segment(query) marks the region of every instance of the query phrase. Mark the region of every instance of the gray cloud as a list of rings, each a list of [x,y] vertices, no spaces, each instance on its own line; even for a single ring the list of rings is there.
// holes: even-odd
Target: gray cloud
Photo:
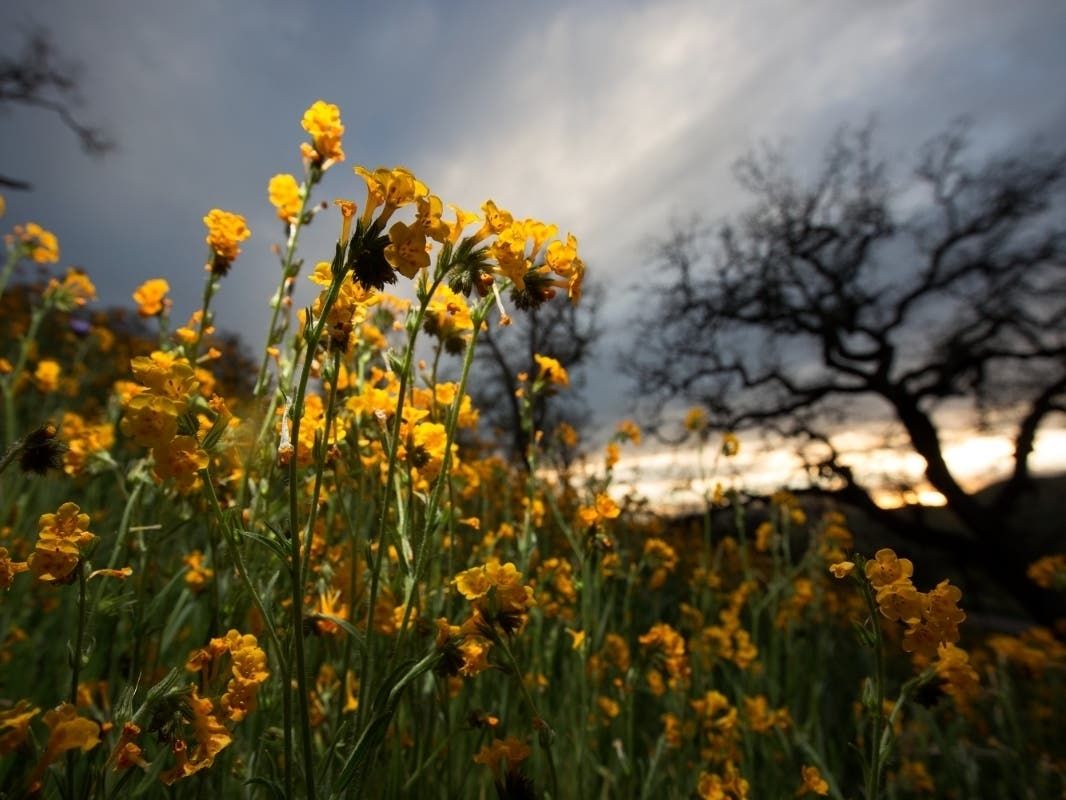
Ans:
[[[60,234],[65,259],[84,265],[99,283],[105,303],[122,303],[141,279],[160,275],[174,285],[179,317],[196,308],[203,276],[202,215],[214,205],[246,214],[254,234],[218,298],[219,321],[258,347],[278,269],[268,247],[282,237],[266,197],[266,181],[277,171],[298,171],[299,117],[318,96],[342,106],[348,162],[330,172],[320,197],[364,196],[348,166],[405,163],[446,200],[475,207],[489,196],[521,215],[540,216],[579,236],[592,278],[609,286],[606,320],[617,342],[635,303],[630,287],[652,278],[645,244],[674,217],[697,211],[711,217],[735,211],[744,203],[730,177],[730,163],[759,139],[788,140],[799,164],[813,164],[825,139],[841,123],[860,123],[876,113],[885,150],[898,161],[956,115],[972,114],[983,149],[1040,134],[1053,144],[1066,133],[1066,100],[1059,86],[1066,62],[1061,40],[1066,14],[1059,0],[1006,4],[983,0],[884,3],[692,2],[544,4],[410,3],[153,2],[18,0],[8,13],[18,22],[36,21],[51,29],[60,48],[83,63],[84,116],[105,126],[121,143],[118,153],[96,162],[80,153],[72,136],[43,112],[17,110],[0,119],[0,170],[34,180],[35,193],[8,196],[8,224],[33,218]],[[626,409],[612,354],[605,352],[590,373],[588,392],[605,423]],[[305,237],[306,260],[328,256],[335,230],[324,218]]]

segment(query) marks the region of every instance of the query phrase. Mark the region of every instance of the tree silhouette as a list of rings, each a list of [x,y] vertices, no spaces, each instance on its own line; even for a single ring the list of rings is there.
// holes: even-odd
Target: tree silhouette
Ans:
[[[538,370],[533,355],[546,355],[557,359],[571,374],[572,385],[568,390],[555,394],[540,394],[533,402],[533,429],[549,432],[562,421],[579,428],[589,421],[590,411],[579,390],[581,386],[580,368],[586,361],[601,333],[598,314],[603,292],[594,286],[586,289],[580,305],[576,306],[566,302],[546,304],[525,314],[516,315],[509,327],[484,331],[475,361],[476,379],[471,381],[475,403],[482,411],[482,417],[496,434],[509,459],[524,465],[529,442],[522,425],[520,403],[515,393],[519,386],[517,376],[521,371],[534,376]]]
[[[73,110],[81,104],[78,85],[79,66],[62,58],[57,52],[48,31],[37,29],[28,34],[21,52],[16,56],[0,56],[0,111],[18,105],[40,108],[53,112],[77,136],[84,151],[93,156],[102,155],[115,147],[114,142],[100,129],[82,123]],[[30,184],[23,180],[0,175],[0,185],[15,189],[30,189]]]
[[[873,156],[869,129],[836,135],[814,180],[799,180],[778,151],[766,150],[739,161],[736,176],[756,201],[738,220],[714,230],[697,222],[681,226],[658,245],[658,257],[668,279],[648,295],[657,299],[626,365],[639,384],[642,409],[661,423],[663,406],[679,399],[704,405],[717,427],[734,430],[762,428],[823,445],[816,471],[851,500],[903,536],[947,549],[958,562],[978,565],[997,578],[1032,615],[1048,618],[1047,598],[1023,574],[1031,554],[1012,535],[1009,522],[1030,484],[1030,458],[1038,430],[1054,415],[1066,412],[1066,226],[1063,218],[1066,155],[1032,148],[999,154],[979,164],[968,156],[966,126],[956,125],[921,148],[910,180],[893,181],[884,162]],[[959,524],[954,530],[932,529],[881,511],[832,446],[833,421],[854,420],[857,412],[897,421],[908,444],[924,460],[926,480],[943,495]],[[1014,451],[1008,479],[990,501],[964,488],[945,459],[941,425],[948,414],[967,408],[983,421],[993,412],[1012,429]]]

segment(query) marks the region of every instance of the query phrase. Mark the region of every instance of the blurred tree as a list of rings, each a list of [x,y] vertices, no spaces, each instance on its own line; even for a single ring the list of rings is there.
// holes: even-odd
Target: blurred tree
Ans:
[[[98,157],[114,148],[114,143],[101,129],[83,124],[73,112],[81,103],[78,87],[79,65],[65,60],[59,56],[48,32],[42,29],[37,29],[29,33],[19,55],[0,55],[0,112],[17,105],[41,108],[54,112],[68,128],[76,134],[84,151]],[[0,186],[16,189],[30,189],[30,184],[21,179],[0,175]]]
[[[583,384],[581,370],[601,333],[598,316],[603,296],[599,286],[587,287],[580,305],[563,302],[547,303],[526,313],[514,316],[511,326],[490,329],[484,333],[475,360],[476,377],[471,380],[474,401],[510,459],[516,463],[525,464],[529,440],[521,424],[521,405],[515,393],[519,386],[517,375],[523,371],[532,376],[538,371],[533,356],[539,354],[555,358],[570,372],[571,386],[560,393],[538,396],[533,405],[533,429],[550,433],[564,421],[578,430],[589,422],[591,413],[579,389]],[[564,446],[558,449],[564,456],[572,455],[571,449]]]
[[[738,220],[715,229],[698,222],[680,226],[656,247],[665,282],[646,295],[654,300],[624,366],[639,384],[639,403],[652,420],[662,423],[664,406],[681,400],[705,407],[715,427],[726,430],[769,429],[821,446],[816,472],[823,486],[831,486],[898,534],[946,549],[961,563],[977,564],[994,577],[1033,615],[1048,618],[1047,598],[1025,578],[1025,566],[1034,555],[1008,525],[1030,485],[1030,457],[1039,428],[1066,406],[1066,155],[1032,148],[999,154],[977,165],[967,154],[966,125],[956,125],[921,148],[911,180],[892,181],[884,163],[873,156],[869,129],[838,133],[812,180],[797,179],[778,150],[767,149],[739,161],[735,174],[756,201]],[[862,416],[898,422],[908,446],[924,460],[927,482],[942,494],[959,525],[936,529],[882,511],[832,446],[832,432]],[[1009,477],[989,501],[964,487],[945,460],[942,424],[965,410],[1010,431],[1014,445]]]

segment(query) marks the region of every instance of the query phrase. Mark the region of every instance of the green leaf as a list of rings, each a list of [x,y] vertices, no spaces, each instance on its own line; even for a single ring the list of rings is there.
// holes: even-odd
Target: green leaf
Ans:
[[[325,620],[337,625],[349,635],[353,638],[355,647],[361,655],[365,650],[365,637],[363,633],[357,629],[347,620],[332,614],[316,613],[312,613],[308,615],[308,619],[312,621],[317,620]]]
[[[270,792],[273,797],[284,800],[285,796],[283,788],[278,782],[261,776],[256,776],[245,781],[245,786],[260,786],[265,788]]]
[[[273,537],[269,537],[259,533],[243,530],[238,530],[239,534],[264,547],[271,551],[284,565],[288,565],[288,554],[285,548],[279,540]]]

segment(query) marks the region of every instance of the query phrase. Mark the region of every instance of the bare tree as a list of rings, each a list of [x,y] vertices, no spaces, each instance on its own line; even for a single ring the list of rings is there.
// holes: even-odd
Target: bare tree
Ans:
[[[642,326],[636,358],[626,359],[651,417],[671,401],[683,400],[705,405],[718,427],[735,430],[767,428],[824,445],[818,471],[853,501],[900,533],[949,550],[958,561],[981,564],[1033,615],[1048,617],[1043,596],[1023,575],[1029,557],[1008,526],[1030,483],[1030,458],[1038,431],[1054,415],[1066,412],[1066,154],[1042,152],[1035,147],[993,157],[977,165],[967,154],[966,126],[955,126],[921,148],[911,178],[893,182],[885,165],[872,155],[869,130],[837,135],[816,178],[807,182],[794,177],[779,151],[767,150],[738,162],[737,177],[756,202],[740,219],[716,230],[697,224],[682,226],[658,247],[667,282],[652,293],[659,301]],[[857,411],[898,421],[912,450],[923,457],[927,481],[944,496],[962,531],[931,530],[882,512],[830,444],[835,419],[854,420]],[[964,407],[984,420],[993,410],[1010,428],[1014,449],[1009,478],[990,502],[965,488],[947,463],[940,421]]]
[[[53,112],[77,136],[84,152],[98,157],[114,148],[114,142],[100,129],[83,123],[73,111],[82,103],[78,88],[79,65],[65,60],[58,54],[49,34],[44,29],[36,29],[28,35],[21,51],[17,56],[0,56],[0,111],[18,105],[40,108]],[[0,185],[15,189],[29,189],[30,185],[22,180],[0,175]]]
[[[580,305],[565,303],[549,303],[515,318],[509,327],[485,331],[474,363],[479,377],[472,382],[475,401],[488,425],[498,433],[501,445],[513,461],[524,464],[529,443],[527,433],[521,424],[521,407],[515,393],[519,386],[517,375],[522,371],[533,376],[537,369],[533,355],[540,354],[557,359],[571,374],[572,385],[568,391],[536,397],[533,409],[533,430],[550,431],[562,421],[579,428],[589,421],[590,411],[580,391],[582,384],[580,369],[587,359],[601,333],[597,317],[603,293],[595,286],[587,289]]]

